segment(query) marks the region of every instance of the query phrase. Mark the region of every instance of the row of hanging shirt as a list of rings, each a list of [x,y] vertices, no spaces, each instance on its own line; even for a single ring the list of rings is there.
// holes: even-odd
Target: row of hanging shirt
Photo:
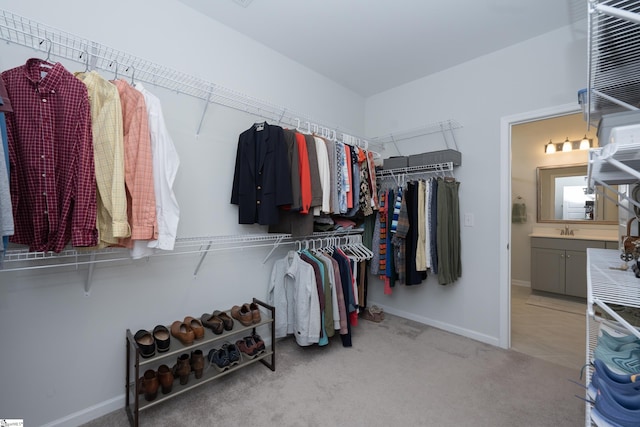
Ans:
[[[66,246],[99,248],[118,246],[131,248],[131,257],[138,258],[152,254],[158,249],[173,250],[179,218],[179,207],[172,188],[179,165],[179,157],[166,127],[159,99],[138,83],[130,84],[123,80],[108,81],[94,71],[71,73],[60,64],[32,57],[24,65],[5,71],[0,75],[14,111],[6,113],[8,164],[10,198],[0,191],[2,207],[11,204],[16,231],[9,241],[29,246],[30,251],[60,251]]]
[[[371,258],[372,252],[360,244],[356,246],[333,246],[317,249],[302,248],[297,251],[289,251],[285,257],[276,261],[272,269],[268,293],[268,301],[276,307],[278,314],[274,324],[276,338],[293,335],[298,345],[305,346],[316,344],[320,346],[326,346],[337,331],[344,347],[352,347],[351,326],[357,326],[359,309],[366,305],[366,260]]]
[[[441,285],[453,283],[461,276],[460,235],[460,224],[458,191],[460,183],[451,176],[441,176],[405,182],[401,185],[389,186],[382,185],[379,191],[380,206],[374,226],[372,242],[373,258],[370,267],[371,273],[377,275],[384,281],[384,294],[391,294],[396,282],[410,286],[420,284],[426,279],[429,271],[436,276]]]
[[[310,235],[314,230],[314,219],[317,231],[326,231],[336,226],[332,216],[352,217],[358,214],[365,216],[372,215],[378,207],[374,158],[373,152],[332,139],[284,128],[264,122],[255,124],[239,135],[232,192],[231,203],[239,206],[239,224],[269,224],[269,232],[288,233],[296,237]]]

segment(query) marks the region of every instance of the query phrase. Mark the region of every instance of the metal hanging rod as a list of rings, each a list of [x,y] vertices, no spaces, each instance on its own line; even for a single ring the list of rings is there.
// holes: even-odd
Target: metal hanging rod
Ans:
[[[376,172],[376,177],[381,179],[388,178],[395,178],[401,175],[430,174],[442,174],[452,172],[454,167],[453,162],[446,162],[444,163],[439,163],[426,165],[414,166],[400,168],[380,170]]]
[[[396,143],[404,140],[411,139],[426,135],[438,133],[442,133],[463,127],[455,120],[446,120],[443,121],[432,123],[414,129],[393,133],[383,136],[371,138],[371,142],[378,144]]]
[[[260,117],[279,125],[294,126],[298,123],[313,122],[307,114],[301,114],[291,110],[221,86],[205,80],[135,56],[15,14],[9,11],[0,9],[0,39],[45,53],[49,56],[66,59],[81,63],[89,69],[97,69],[112,72],[116,71],[114,64],[120,77],[126,76],[137,81],[149,83],[178,93],[188,95],[206,101],[206,105],[213,103]],[[356,140],[367,141],[337,127],[320,125],[325,128],[332,129],[338,140],[353,145]],[[202,125],[201,121],[198,134]]]

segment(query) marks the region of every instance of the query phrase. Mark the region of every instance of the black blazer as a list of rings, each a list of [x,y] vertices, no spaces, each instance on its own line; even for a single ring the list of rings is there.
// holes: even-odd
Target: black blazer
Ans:
[[[287,154],[287,148],[282,127],[268,124],[264,122],[255,124],[239,136],[232,192],[231,203],[239,206],[239,224],[250,224],[257,223],[263,225],[277,224],[279,219],[278,206],[292,204],[292,193],[290,169]]]

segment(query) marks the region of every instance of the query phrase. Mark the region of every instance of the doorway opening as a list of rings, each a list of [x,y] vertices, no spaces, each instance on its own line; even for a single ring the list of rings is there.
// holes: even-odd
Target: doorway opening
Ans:
[[[582,138],[587,127],[576,104],[571,104],[502,118],[501,124],[502,181],[501,236],[505,237],[505,247],[501,280],[502,329],[506,338],[504,347],[573,368],[584,363],[584,345],[580,342],[567,341],[566,336],[556,333],[560,327],[566,330],[576,329],[572,334],[584,340],[584,311],[570,313],[563,310],[554,310],[538,303],[538,296],[532,297],[530,282],[530,235],[537,222],[536,208],[537,204],[536,167],[564,163],[587,162],[586,152],[581,153],[585,157],[581,161],[576,152],[573,158],[564,153],[545,155],[544,146],[550,139],[561,141],[567,138]],[[515,199],[524,201],[527,207],[526,220],[515,224],[511,222],[511,210]],[[561,124],[561,130],[553,129],[559,120],[572,115],[578,118],[571,127]],[[535,136],[522,141],[520,128],[528,128]]]

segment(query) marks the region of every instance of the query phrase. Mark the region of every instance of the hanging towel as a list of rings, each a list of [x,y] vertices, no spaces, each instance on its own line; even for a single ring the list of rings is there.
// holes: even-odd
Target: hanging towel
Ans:
[[[517,224],[526,223],[527,219],[526,209],[526,205],[522,197],[518,196],[513,203],[512,208],[512,223]]]

